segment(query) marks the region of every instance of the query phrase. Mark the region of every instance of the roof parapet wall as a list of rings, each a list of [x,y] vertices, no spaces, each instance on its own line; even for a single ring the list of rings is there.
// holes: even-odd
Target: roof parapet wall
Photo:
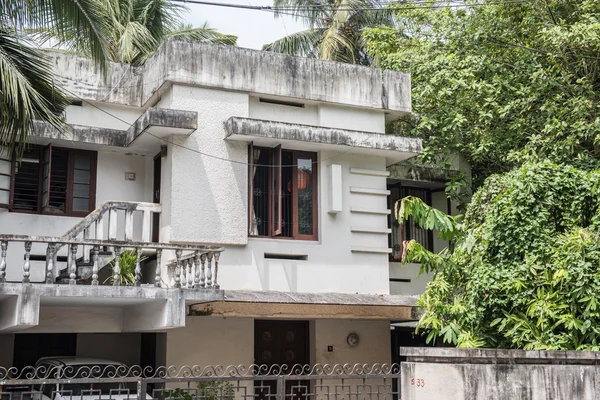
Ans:
[[[150,59],[142,67],[112,63],[106,81],[90,59],[72,54],[55,51],[49,52],[54,64],[57,81],[70,93],[87,100],[143,107],[165,82],[224,89],[268,96],[275,96],[383,110],[404,114],[411,112],[410,74],[392,71],[384,71],[380,69],[292,56],[229,46],[205,44],[197,42],[171,39],[164,42]]]

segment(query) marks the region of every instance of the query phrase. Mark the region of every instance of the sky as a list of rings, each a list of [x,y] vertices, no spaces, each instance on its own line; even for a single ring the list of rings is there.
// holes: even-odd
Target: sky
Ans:
[[[190,11],[183,16],[187,23],[191,23],[196,27],[201,26],[206,20],[210,27],[214,28],[222,33],[231,34],[238,36],[238,46],[256,49],[261,49],[263,44],[270,43],[289,34],[305,29],[304,25],[289,16],[283,16],[275,18],[272,12],[202,5],[188,3],[186,4]],[[272,6],[272,0],[211,0],[217,2],[259,6]]]

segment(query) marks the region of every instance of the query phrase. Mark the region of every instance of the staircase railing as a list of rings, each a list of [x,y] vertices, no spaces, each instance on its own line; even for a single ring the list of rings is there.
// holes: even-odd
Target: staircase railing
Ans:
[[[108,240],[89,239],[85,238],[29,236],[25,235],[8,235],[2,234],[0,238],[0,284],[6,282],[7,268],[7,252],[14,247],[12,243],[22,243],[24,247],[24,262],[21,267],[22,283],[30,283],[31,265],[30,260],[32,245],[37,244],[47,245],[45,284],[56,284],[55,277],[55,264],[57,249],[66,245],[71,256],[68,260],[69,284],[74,285],[81,282],[77,282],[77,255],[79,249],[86,246],[91,249],[92,267],[91,285],[99,285],[98,273],[100,268],[98,261],[100,250],[104,248],[111,248],[114,253],[114,262],[112,274],[113,286],[119,286],[121,273],[119,263],[119,256],[124,248],[135,252],[136,258],[134,286],[140,286],[143,281],[152,281],[156,287],[161,287],[161,259],[163,251],[170,250],[175,252],[174,288],[202,289],[209,288],[218,289],[218,267],[220,255],[223,247],[194,245],[129,241],[112,239]],[[146,277],[142,275],[141,257],[142,251],[152,249],[156,251],[156,268],[152,277]]]

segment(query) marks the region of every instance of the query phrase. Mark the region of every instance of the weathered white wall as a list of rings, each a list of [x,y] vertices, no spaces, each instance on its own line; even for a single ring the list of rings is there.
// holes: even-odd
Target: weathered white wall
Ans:
[[[334,320],[315,320],[314,325],[315,332],[314,339],[315,363],[326,364],[357,364],[390,363],[391,359],[390,328],[389,321]],[[348,345],[347,338],[350,333],[356,333],[359,337],[359,344],[354,347]],[[333,352],[328,351],[329,345],[333,346]]]
[[[311,125],[315,126],[319,124],[318,115],[318,107],[313,104],[305,104],[304,108],[284,105],[260,102],[258,97],[249,97],[249,117],[256,119]]]
[[[320,104],[318,108],[318,116],[319,126],[369,132],[385,133],[385,116],[383,111],[346,107],[324,104]]]
[[[166,335],[166,365],[182,366],[187,365],[197,365],[201,366],[212,365],[251,365],[254,360],[254,320],[250,318],[226,318],[205,316],[207,317],[186,317],[186,327],[168,331]]]
[[[96,207],[107,201],[112,200],[151,201],[151,188],[146,188],[146,174],[152,175],[151,163],[149,171],[146,159],[147,157],[107,152],[98,152],[96,200]],[[50,215],[30,214],[10,212],[6,209],[0,209],[0,232],[4,234],[15,234],[45,236],[61,236],[78,222],[82,218]],[[7,280],[20,281],[22,277],[22,271],[24,248],[22,243],[10,243],[7,254]],[[42,282],[45,276],[44,263],[33,261],[31,265],[31,282]],[[32,254],[45,254],[46,248],[41,244],[34,244],[32,248]],[[135,235],[141,235],[141,216],[136,216],[134,220],[136,227]],[[136,172],[136,181],[125,180],[125,172]],[[66,248],[62,250],[66,256]]]
[[[418,276],[418,273],[420,269],[420,264],[416,264],[412,263],[403,265],[398,262],[389,262],[390,274],[390,278],[410,279],[410,282],[390,282],[390,294],[401,295],[418,295],[424,292],[428,283],[434,275],[431,273],[425,273]]]
[[[225,130],[223,122],[232,116],[248,117],[249,100],[247,94],[184,86],[174,84],[173,89],[172,109],[198,111],[199,128],[189,137],[172,137],[174,142],[193,150],[189,150],[178,146],[169,146],[171,169],[171,183],[170,192],[163,191],[163,196],[170,196],[170,206],[171,240],[190,242],[212,242],[228,244],[245,244],[247,240],[247,219],[246,215],[247,193],[247,143],[233,143],[225,141]],[[239,162],[239,164],[221,160],[197,153],[193,149],[207,154]]]
[[[401,363],[401,399],[406,400],[468,400],[491,399],[540,400],[588,400],[597,399],[600,382],[598,378],[598,365],[593,365],[597,360],[595,352],[565,351],[534,351],[491,349],[463,349],[414,348],[401,349],[400,353],[408,357],[408,361]],[[408,356],[404,350],[411,350]]]
[[[351,207],[387,210],[386,196],[351,193],[349,188],[356,187],[386,190],[386,177],[362,175],[350,172],[350,168],[369,169],[375,171],[385,171],[385,158],[326,152],[321,152],[319,166],[319,241],[310,241],[263,238],[249,238],[247,247],[227,246],[221,257],[219,276],[221,287],[229,289],[272,290],[302,292],[389,293],[389,273],[387,253],[352,252],[352,248],[363,247],[378,249],[387,249],[387,215],[367,214],[351,212]],[[327,189],[326,166],[333,163],[342,165],[342,181],[343,211],[336,214],[328,214],[325,209],[329,194]],[[264,259],[264,253],[307,255],[307,261]],[[242,221],[239,234],[247,236],[247,207],[235,217]],[[352,227],[380,229],[384,233],[359,233],[351,231]]]
[[[140,117],[144,110],[139,107],[133,107],[121,105],[115,105],[99,102],[82,102],[82,106],[68,106],[66,112],[66,122],[70,124],[108,128],[112,129],[127,130],[133,122],[134,122]]]

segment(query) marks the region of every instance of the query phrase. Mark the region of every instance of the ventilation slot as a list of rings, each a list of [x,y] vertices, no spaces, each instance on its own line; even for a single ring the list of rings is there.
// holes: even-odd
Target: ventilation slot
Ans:
[[[302,103],[293,102],[277,100],[264,98],[259,98],[259,102],[286,106],[301,108],[303,108],[306,106]]]
[[[307,260],[308,256],[307,255],[295,254],[282,254],[268,253],[264,253],[264,258],[267,259],[271,259],[292,260]]]

